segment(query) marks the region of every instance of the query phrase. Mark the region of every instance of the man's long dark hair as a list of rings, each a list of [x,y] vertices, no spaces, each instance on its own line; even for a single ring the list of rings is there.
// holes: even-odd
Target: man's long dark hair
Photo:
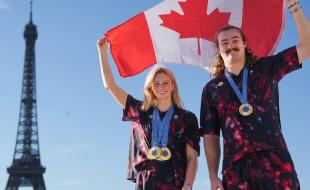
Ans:
[[[223,59],[218,51],[215,56],[215,63],[213,67],[211,69],[211,75],[215,77],[218,77],[224,74],[225,67]],[[260,58],[253,53],[248,47],[245,47],[245,63],[246,67],[250,68],[254,66],[254,65]],[[219,50],[219,44],[218,37],[221,32],[226,31],[233,29],[237,30],[240,34],[244,44],[245,43],[248,42],[247,41],[245,36],[241,29],[241,28],[235,26],[229,25],[224,27],[217,32],[215,42],[217,50]]]

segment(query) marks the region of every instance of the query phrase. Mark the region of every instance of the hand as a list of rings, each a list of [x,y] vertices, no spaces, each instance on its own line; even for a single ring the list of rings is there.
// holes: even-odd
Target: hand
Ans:
[[[106,38],[106,37],[102,38],[101,37],[98,41],[97,39],[97,46],[98,50],[105,50],[106,51],[107,50],[108,42]]]
[[[211,190],[224,190],[223,184],[222,184],[221,180],[217,177],[213,179],[211,179]]]
[[[287,7],[289,8],[291,6],[296,6],[299,2],[299,0],[285,0],[286,2]]]
[[[192,190],[192,185],[191,184],[187,184],[183,186],[181,190]]]

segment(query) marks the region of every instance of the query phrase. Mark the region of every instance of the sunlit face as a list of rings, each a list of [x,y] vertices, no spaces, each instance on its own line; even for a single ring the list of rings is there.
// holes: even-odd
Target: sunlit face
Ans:
[[[163,73],[159,73],[157,74],[156,74],[155,78],[152,84],[152,89],[155,96],[158,100],[162,100],[171,99],[171,93],[173,90],[173,84],[170,77],[167,74]]]
[[[225,65],[230,65],[235,63],[233,62],[239,62],[245,59],[245,50],[246,44],[245,44],[239,31],[235,29],[231,29],[226,31],[221,32],[218,36],[218,44],[219,52],[224,61]]]

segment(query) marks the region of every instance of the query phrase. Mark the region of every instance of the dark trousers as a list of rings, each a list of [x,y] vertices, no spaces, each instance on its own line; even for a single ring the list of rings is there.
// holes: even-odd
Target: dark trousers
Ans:
[[[290,155],[287,151],[269,150],[264,150],[245,155],[244,157],[234,163],[223,171],[223,183],[225,190],[300,190],[300,186],[294,166]]]
[[[137,173],[135,190],[179,190],[182,188],[175,184],[175,178],[171,163],[172,162],[164,161],[165,162],[159,161],[151,161],[154,162],[152,165],[153,168],[150,170],[144,170]]]

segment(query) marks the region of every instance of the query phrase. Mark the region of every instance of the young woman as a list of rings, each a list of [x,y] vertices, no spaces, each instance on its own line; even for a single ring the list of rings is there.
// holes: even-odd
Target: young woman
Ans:
[[[136,183],[135,190],[191,190],[195,177],[197,169],[197,158],[199,154],[199,134],[197,118],[193,113],[183,109],[178,90],[177,83],[173,74],[170,70],[162,67],[158,67],[151,70],[147,77],[144,88],[144,100],[140,101],[128,94],[116,84],[112,72],[108,63],[107,51],[108,43],[106,39],[98,39],[97,44],[101,66],[103,82],[105,87],[116,100],[124,110],[123,115],[123,121],[133,121],[130,139],[131,140],[130,147],[128,179]]]

